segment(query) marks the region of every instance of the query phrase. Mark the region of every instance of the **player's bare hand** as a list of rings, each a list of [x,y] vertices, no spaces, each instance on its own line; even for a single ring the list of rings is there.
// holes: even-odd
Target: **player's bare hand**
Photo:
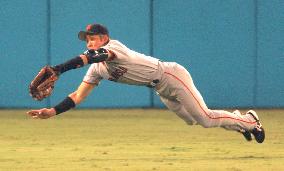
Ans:
[[[32,117],[32,118],[37,119],[47,119],[51,117],[56,115],[56,113],[54,109],[53,108],[49,109],[45,108],[40,109],[36,110],[31,110],[26,113]]]

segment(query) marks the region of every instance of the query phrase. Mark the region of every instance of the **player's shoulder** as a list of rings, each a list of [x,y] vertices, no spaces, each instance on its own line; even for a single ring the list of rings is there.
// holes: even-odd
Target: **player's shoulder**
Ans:
[[[109,43],[112,44],[122,44],[119,40],[111,39],[110,39]]]
[[[117,40],[111,39],[107,45],[105,45],[106,48],[111,47],[115,47],[126,48],[126,46],[124,44]]]

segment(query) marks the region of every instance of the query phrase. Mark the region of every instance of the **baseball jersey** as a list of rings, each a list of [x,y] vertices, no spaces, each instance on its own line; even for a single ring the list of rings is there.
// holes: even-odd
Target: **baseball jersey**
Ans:
[[[83,81],[88,83],[99,84],[100,80],[104,79],[121,83],[129,84],[134,85],[150,85],[151,82],[159,76],[158,67],[159,60],[155,58],[136,52],[128,48],[120,42],[116,40],[110,40],[108,44],[102,47],[116,54],[111,58],[106,61],[98,63],[93,63],[89,68],[83,80]]]

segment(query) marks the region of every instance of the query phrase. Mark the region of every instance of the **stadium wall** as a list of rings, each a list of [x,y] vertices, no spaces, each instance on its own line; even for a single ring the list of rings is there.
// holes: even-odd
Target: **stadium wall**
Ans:
[[[54,65],[62,62],[81,53],[85,50],[85,44],[77,39],[77,31],[85,29],[86,24],[98,22],[108,26],[112,39],[118,39],[129,47],[147,55],[152,55],[166,61],[175,61],[186,67],[190,72],[197,87],[203,96],[208,106],[213,108],[250,107],[284,107],[284,69],[284,3],[280,0],[269,1],[245,0],[232,1],[218,0],[213,1],[185,0],[172,1],[168,0],[137,0],[133,1],[121,0],[98,0],[94,1],[84,0],[47,0],[43,1],[27,0],[0,1],[1,22],[0,26],[1,36],[1,75],[0,92],[2,96],[0,103],[1,108],[43,107],[56,104],[67,95],[78,87],[88,67],[83,68],[65,73],[58,82],[52,97],[42,102],[33,101],[29,96],[27,89],[29,83],[40,68],[46,64]],[[107,81],[102,81],[100,85],[79,107],[85,108],[144,107],[164,107],[158,97],[149,88],[117,84]]]

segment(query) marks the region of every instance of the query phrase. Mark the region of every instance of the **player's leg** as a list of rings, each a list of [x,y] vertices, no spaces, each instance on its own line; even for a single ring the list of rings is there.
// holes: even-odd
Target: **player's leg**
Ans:
[[[175,113],[189,125],[194,125],[198,123],[195,121],[191,115],[188,115],[188,113],[184,107],[184,106],[180,104],[181,103],[175,100],[171,100],[167,98],[160,96],[161,101],[165,104],[167,108]]]
[[[235,131],[236,126],[241,128],[240,132],[244,135],[247,140],[251,140],[250,133],[252,133],[258,143],[262,143],[265,138],[265,132],[259,120],[258,116],[255,111],[251,110],[244,115],[236,113],[232,113],[227,111],[221,110],[212,110],[208,109],[202,97],[190,78],[184,80],[189,82],[183,84],[184,90],[179,93],[180,98],[182,103],[186,109],[193,117],[198,123],[205,127],[217,127],[215,126],[225,127],[229,129],[234,129]]]
[[[174,88],[171,93],[175,95],[177,99],[184,107],[188,114],[192,116],[196,122],[206,128],[213,127],[225,127],[229,128],[236,130],[237,126],[246,130],[252,130],[257,124],[256,120],[250,115],[246,115],[234,114],[230,112],[222,110],[210,110],[206,105],[201,95],[195,86],[190,75],[187,70],[183,67],[179,65],[175,66],[173,71],[166,72],[167,76],[168,82]]]
[[[220,127],[225,126],[230,129],[231,128],[235,130],[238,127],[242,128],[246,130],[251,130],[256,126],[256,122],[254,118],[249,115],[246,115],[234,114],[230,112],[222,110],[210,110],[206,105],[201,95],[194,85],[192,81],[184,79],[185,83],[185,85],[183,89],[179,90],[179,95],[178,99],[185,107],[185,108],[199,124],[206,128],[213,127]]]
[[[182,104],[176,100],[171,100],[167,98],[160,96],[161,101],[165,104],[167,108],[175,113],[188,124],[190,125],[194,125],[198,123],[193,119],[193,118],[188,112]],[[220,126],[223,128],[227,130],[235,130],[239,131],[243,128],[238,127],[240,126],[230,125],[226,125],[228,126]],[[237,112],[233,112],[234,114],[238,114]]]
[[[185,107],[185,108],[199,124],[206,128],[219,126],[228,129],[235,130],[243,134],[247,141],[252,141],[251,133],[254,135],[255,139],[258,143],[262,143],[265,138],[265,133],[256,113],[253,111],[249,111],[243,115],[222,110],[212,110],[208,109],[201,95],[192,82],[191,84],[183,84],[190,86],[185,86],[184,91],[180,90],[178,99]]]
[[[178,100],[184,105],[186,110],[190,113],[197,122],[204,127],[218,127],[216,126],[225,127],[231,129],[235,129],[235,126],[240,127],[244,136],[248,139],[249,132],[253,134],[255,138],[258,143],[263,143],[265,136],[264,130],[255,111],[249,111],[243,115],[239,114],[235,114],[227,111],[221,110],[212,110],[208,109],[201,95],[195,86],[188,72],[188,79],[184,78],[185,82],[183,84],[183,90],[180,90]]]
[[[167,98],[160,96],[161,101],[166,105],[168,109],[174,112],[189,125],[193,125],[197,124],[197,123],[186,110],[184,106],[179,102],[175,100],[171,100]],[[244,134],[243,135],[247,141],[251,141],[252,140],[251,133],[243,129],[238,126],[232,125],[228,125],[230,126],[220,126],[223,128],[230,131],[234,130],[242,134]],[[236,114],[240,114],[241,113],[237,110],[232,113]]]
[[[246,115],[236,114],[222,110],[210,110],[206,105],[201,95],[195,86],[190,75],[186,69],[182,66],[170,63],[164,64],[164,75],[163,75],[159,85],[156,87],[156,91],[161,95],[170,99],[174,99],[180,103],[177,103],[183,106],[183,111],[183,115],[188,115],[192,117],[196,122],[206,128],[213,127],[222,127],[228,129],[239,131],[244,130],[242,133],[252,133],[255,137],[258,142],[262,142],[264,139],[264,131],[260,123],[256,114],[250,113],[244,114]],[[190,117],[181,117],[185,120]]]

